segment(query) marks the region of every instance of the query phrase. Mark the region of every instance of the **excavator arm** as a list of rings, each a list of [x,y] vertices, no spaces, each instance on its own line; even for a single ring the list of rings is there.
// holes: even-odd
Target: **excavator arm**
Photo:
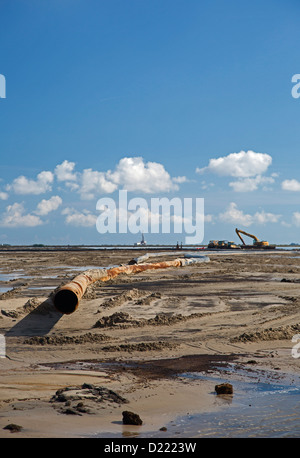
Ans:
[[[267,246],[269,245],[268,242],[264,241],[259,241],[259,239],[254,235],[248,233],[244,231],[240,230],[236,228],[236,232],[243,244],[244,246],[245,244],[245,243],[243,239],[240,234],[242,234],[241,233],[254,239],[254,240],[253,244],[257,246]]]
[[[245,245],[245,243],[241,235],[240,234],[241,230],[240,232],[237,228],[235,230],[243,245]]]

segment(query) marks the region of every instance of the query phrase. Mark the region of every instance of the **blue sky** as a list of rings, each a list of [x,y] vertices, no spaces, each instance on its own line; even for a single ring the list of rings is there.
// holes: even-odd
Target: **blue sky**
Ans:
[[[41,243],[70,244],[133,243],[138,237],[132,234],[99,234],[94,223],[98,215],[96,204],[99,198],[110,197],[117,201],[119,189],[128,189],[129,197],[205,198],[205,243],[212,239],[236,240],[235,226],[275,243],[299,242],[300,212],[300,100],[292,97],[292,75],[300,73],[300,7],[297,1],[276,1],[126,0],[13,0],[0,0],[1,25],[0,34],[1,49],[0,70],[6,81],[6,98],[0,98],[0,149],[1,153],[0,194],[0,243],[23,244]],[[148,233],[145,237],[149,243],[173,243],[185,237],[177,234],[161,235]]]

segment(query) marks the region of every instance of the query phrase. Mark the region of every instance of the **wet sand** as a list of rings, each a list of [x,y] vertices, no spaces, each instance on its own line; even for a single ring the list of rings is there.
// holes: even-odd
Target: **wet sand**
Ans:
[[[261,373],[271,380],[282,380],[287,377],[299,375],[300,358],[292,358],[292,337],[300,333],[300,265],[298,252],[268,251],[259,252],[231,251],[200,253],[209,255],[210,262],[178,268],[149,271],[130,276],[122,275],[105,283],[97,283],[88,288],[77,310],[72,315],[63,315],[55,309],[49,296],[57,287],[71,279],[81,271],[94,267],[126,264],[133,258],[146,252],[137,250],[11,251],[1,251],[0,288],[12,288],[0,295],[0,333],[5,336],[6,358],[0,358],[0,437],[85,437],[115,434],[119,436],[157,434],[168,438],[168,431],[159,431],[180,416],[220,410],[223,401],[214,391],[214,384],[210,378],[185,377],[186,373],[205,374],[224,382],[224,368],[230,367],[230,379],[235,393],[235,381],[255,372],[258,381]],[[122,413],[125,409],[137,413],[143,421],[142,426],[126,426],[122,424]],[[2,428],[12,423],[22,426],[22,431],[14,433]]]

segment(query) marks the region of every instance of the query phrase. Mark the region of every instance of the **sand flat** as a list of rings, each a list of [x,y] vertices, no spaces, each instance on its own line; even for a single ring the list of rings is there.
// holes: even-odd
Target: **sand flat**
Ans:
[[[77,310],[72,315],[63,315],[56,311],[48,296],[57,287],[90,266],[102,267],[127,263],[139,254],[138,250],[72,251],[12,251],[0,252],[2,273],[20,273],[18,278],[0,283],[14,288],[0,297],[0,333],[6,337],[6,358],[0,358],[0,437],[77,437],[108,433],[123,434],[156,431],[179,415],[216,409],[220,407],[214,392],[214,385],[207,380],[184,379],[181,374],[185,372],[213,374],[223,380],[219,365],[234,365],[238,377],[238,366],[251,371],[255,360],[255,370],[268,371],[276,377],[283,377],[287,374],[299,374],[300,358],[292,358],[292,337],[300,332],[300,313],[299,309],[300,277],[298,252],[269,251],[259,252],[207,252],[211,262],[196,265],[145,272],[130,276],[122,275],[108,282],[89,287]],[[64,403],[50,402],[57,391],[69,387],[80,389],[85,384],[107,388],[127,400],[126,404],[120,404],[114,400],[100,399],[96,402],[88,401],[86,408],[90,412],[67,414]],[[122,413],[124,409],[135,411],[143,420],[142,427],[126,427],[122,425]],[[23,427],[22,431],[14,434],[2,428],[9,423],[16,423]],[[86,405],[86,398],[70,402],[72,408],[81,402]]]

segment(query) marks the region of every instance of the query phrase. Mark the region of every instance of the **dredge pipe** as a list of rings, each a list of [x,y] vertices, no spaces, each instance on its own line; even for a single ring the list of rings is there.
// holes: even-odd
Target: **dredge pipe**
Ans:
[[[195,262],[199,262],[198,258],[192,259],[178,259],[154,263],[145,263],[141,264],[125,265],[105,269],[91,269],[78,275],[70,282],[59,288],[54,294],[53,301],[55,308],[63,314],[71,314],[77,309],[80,301],[88,286],[95,282],[100,281],[104,282],[114,278],[120,274],[125,274],[129,275],[149,270],[166,268],[171,267],[178,267],[194,263]]]

